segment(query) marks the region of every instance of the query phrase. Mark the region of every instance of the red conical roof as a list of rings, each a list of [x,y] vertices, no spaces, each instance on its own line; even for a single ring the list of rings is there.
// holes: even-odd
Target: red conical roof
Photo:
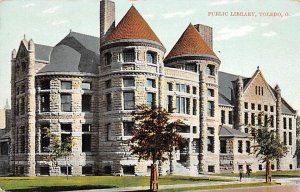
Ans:
[[[203,39],[200,34],[192,24],[191,23],[183,33],[177,42],[167,56],[166,59],[176,56],[187,54],[204,54],[211,55],[217,57],[216,55]]]
[[[113,31],[106,39],[107,42],[120,39],[144,39],[151,40],[157,42],[161,44],[161,42],[153,31],[148,24],[136,9],[133,5],[125,15]]]

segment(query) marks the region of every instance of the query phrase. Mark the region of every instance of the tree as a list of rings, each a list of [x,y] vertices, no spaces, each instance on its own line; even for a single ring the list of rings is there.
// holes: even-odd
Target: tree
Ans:
[[[254,141],[255,141],[253,146],[256,157],[259,157],[262,161],[266,163],[266,183],[271,182],[272,175],[271,172],[271,161],[282,158],[288,153],[287,147],[281,142],[279,136],[273,131],[268,129],[268,127],[263,127],[255,131],[255,129],[252,129],[252,134],[254,137]]]
[[[68,159],[67,159],[71,154],[72,152],[73,138],[71,135],[66,138],[66,139],[62,141],[60,137],[56,134],[51,132],[52,131],[48,128],[44,128],[44,129],[46,133],[44,137],[48,138],[50,139],[50,143],[47,149],[50,153],[44,158],[48,161],[51,161],[54,166],[58,166],[58,160],[60,159],[64,159],[66,163],[66,164],[67,180],[68,178],[68,173],[69,175],[68,169],[69,165],[68,164]]]
[[[132,153],[139,156],[139,159],[152,160],[151,172],[150,183],[150,191],[157,191],[158,187],[157,178],[158,180],[157,171],[157,161],[164,161],[168,159],[166,154],[172,152],[175,146],[180,146],[184,144],[185,139],[179,135],[176,131],[183,123],[179,120],[173,121],[175,122],[170,122],[170,114],[164,109],[160,107],[156,107],[150,108],[145,105],[137,106],[137,110],[132,113],[134,117],[135,123],[133,133],[133,137],[129,140]]]

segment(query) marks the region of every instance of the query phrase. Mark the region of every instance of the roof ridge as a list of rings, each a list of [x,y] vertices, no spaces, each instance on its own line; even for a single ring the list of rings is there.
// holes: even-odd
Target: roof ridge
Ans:
[[[73,33],[82,35],[86,36],[100,39],[99,37],[90,35],[88,34],[78,32],[72,31],[68,34],[72,34]]]
[[[241,76],[243,78],[250,78],[252,77],[247,77],[235,74],[227,72],[221,71],[218,72],[221,73],[219,72],[223,73],[235,76]]]
[[[38,43],[34,43],[35,45],[39,45],[53,48],[52,46]]]

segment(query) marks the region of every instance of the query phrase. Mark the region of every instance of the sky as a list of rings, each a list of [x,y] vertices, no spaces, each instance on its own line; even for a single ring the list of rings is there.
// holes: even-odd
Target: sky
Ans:
[[[189,24],[203,24],[213,27],[214,43],[214,50],[222,62],[219,70],[248,77],[253,75],[258,65],[269,85],[273,87],[277,84],[281,87],[283,98],[295,109],[300,110],[300,87],[298,81],[300,73],[300,0],[178,0],[113,0],[116,4],[116,22],[118,23],[133,4],[146,20],[169,52]],[[11,51],[18,48],[25,34],[26,39],[32,39],[36,43],[54,46],[72,30],[73,31],[99,37],[99,0],[0,0],[0,105],[0,109],[4,106],[7,98],[10,102],[10,70]],[[239,16],[234,16],[238,12]]]

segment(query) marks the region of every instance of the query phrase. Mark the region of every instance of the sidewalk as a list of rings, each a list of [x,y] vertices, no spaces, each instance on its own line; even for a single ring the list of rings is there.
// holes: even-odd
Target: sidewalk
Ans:
[[[177,188],[192,187],[205,186],[218,185],[227,184],[246,183],[257,182],[264,181],[263,179],[251,178],[243,178],[241,183],[237,177],[237,180],[235,181],[226,181],[228,182],[222,181],[211,181],[207,183],[202,183],[184,184],[165,185],[159,185],[159,189],[168,189]],[[149,186],[145,186],[143,187],[136,187],[120,188],[102,189],[84,190],[80,190],[76,192],[125,192],[149,190]],[[221,177],[224,178],[230,178],[232,179],[234,177]],[[215,177],[220,177],[218,176],[212,176]],[[204,192],[202,189],[201,192]]]

